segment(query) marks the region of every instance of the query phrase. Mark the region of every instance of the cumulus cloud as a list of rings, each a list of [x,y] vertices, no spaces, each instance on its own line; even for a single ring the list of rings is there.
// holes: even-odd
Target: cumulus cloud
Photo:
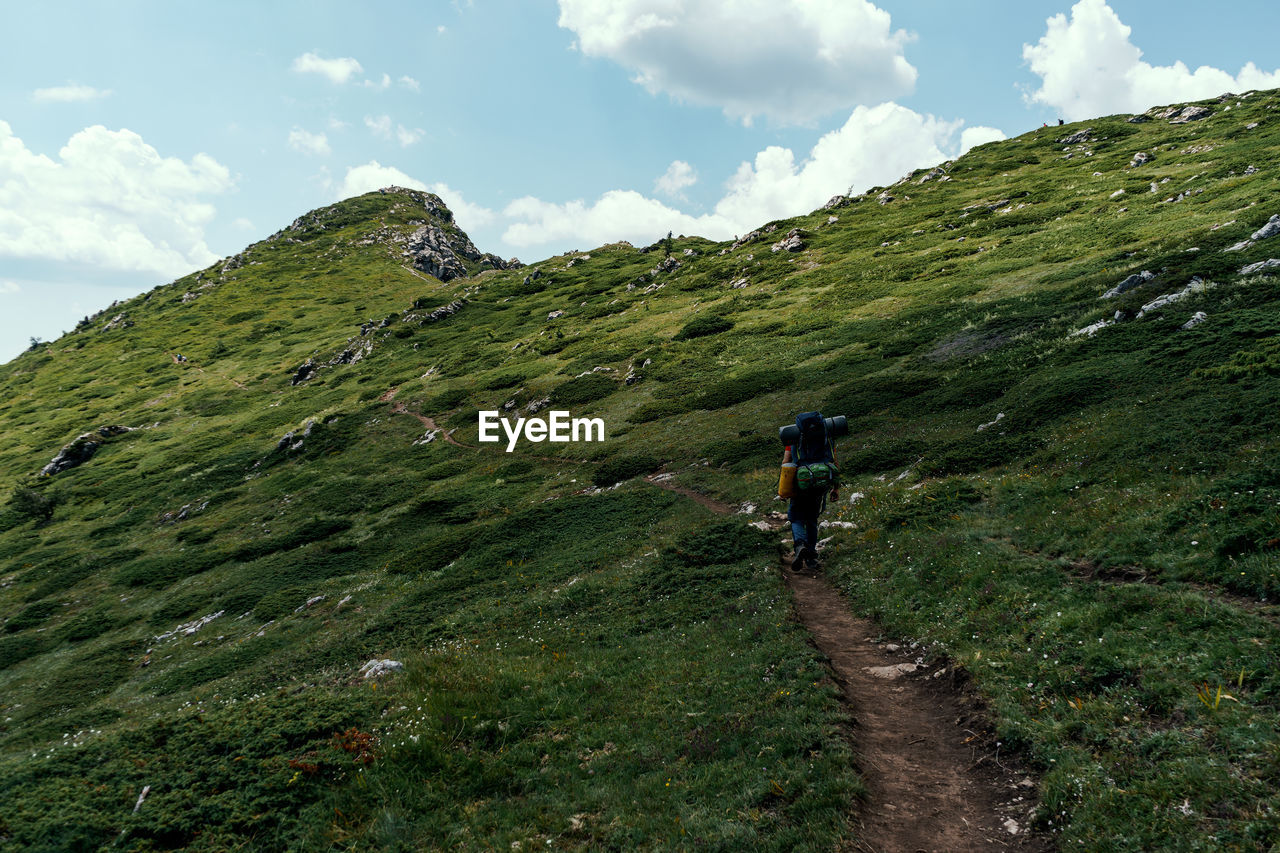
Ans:
[[[1250,62],[1236,75],[1205,65],[1192,71],[1180,61],[1168,66],[1154,66],[1142,60],[1142,51],[1130,41],[1131,30],[1104,0],[1081,0],[1072,7],[1069,18],[1061,13],[1048,19],[1046,32],[1036,45],[1023,45],[1023,58],[1041,79],[1041,87],[1028,95],[1028,100],[1055,108],[1068,120],[1074,121],[1107,114],[1143,111],[1154,105],[1209,98],[1225,92],[1280,87],[1280,69],[1267,74]]]
[[[303,153],[319,156],[327,156],[332,152],[325,133],[313,133],[295,127],[288,135],[288,143],[290,148]]]
[[[808,123],[819,117],[857,104],[876,103],[911,92],[918,74],[902,54],[910,36],[902,30],[892,31],[889,14],[866,0],[718,0],[688,4],[680,0],[559,0],[559,25],[576,33],[578,49],[587,56],[609,59],[634,72],[634,80],[653,94],[662,93],[693,103],[720,107],[728,115],[748,123],[757,115],[785,123]]]
[[[427,184],[414,178],[397,168],[383,165],[375,159],[365,164],[348,168],[344,179],[339,188],[338,198],[346,198],[359,195],[393,185],[430,192],[439,196],[452,211],[459,226],[465,230],[480,228],[489,224],[496,218],[493,210],[468,202],[460,192],[441,182]]]
[[[216,212],[202,197],[225,191],[233,185],[229,170],[207,154],[197,154],[188,161],[162,155],[133,131],[93,126],[73,134],[56,159],[29,150],[6,122],[0,121],[0,256],[92,264],[112,270],[176,276],[217,260],[205,243],[204,228]]]
[[[32,95],[33,99],[38,102],[73,102],[88,101],[106,97],[111,94],[111,90],[101,90],[90,86],[69,84],[64,86],[35,89]]]
[[[343,84],[354,75],[362,72],[363,68],[356,59],[348,57],[332,59],[325,59],[312,52],[308,52],[294,59],[292,67],[294,71],[302,73],[315,73],[325,77],[335,84]]]
[[[389,88],[392,82],[389,74],[384,72],[379,81],[367,80],[363,82],[364,87],[380,90],[385,90]]]
[[[403,75],[396,81],[403,86],[414,91],[420,91],[420,82],[416,79],[407,75]]]
[[[971,145],[1004,137],[997,129],[976,127],[959,134],[962,121],[945,121],[889,102],[875,107],[856,107],[842,127],[821,137],[801,163],[791,149],[773,145],[759,152],[751,162],[743,162],[726,184],[726,191],[710,213],[694,217],[635,191],[616,190],[605,193],[591,205],[581,200],[555,204],[527,196],[510,203],[502,213],[513,221],[502,235],[506,242],[521,247],[576,240],[587,246],[623,239],[646,244],[670,230],[722,240],[748,232],[770,220],[807,213],[821,206],[833,195],[889,182],[916,168],[932,165],[960,154]]]
[[[389,115],[384,115],[376,117],[364,116],[364,124],[377,136],[385,139],[389,139],[392,132],[392,121]]]
[[[697,181],[697,175],[692,166],[686,162],[679,160],[674,160],[670,165],[667,170],[655,183],[655,191],[663,195],[674,198],[682,198],[682,189],[694,185]]]

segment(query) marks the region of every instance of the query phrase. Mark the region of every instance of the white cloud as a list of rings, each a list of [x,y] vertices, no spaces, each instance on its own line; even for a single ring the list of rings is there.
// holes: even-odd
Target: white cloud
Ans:
[[[835,194],[889,183],[913,169],[928,166],[959,155],[972,144],[1004,137],[992,128],[969,128],[955,141],[962,122],[941,120],[889,102],[875,107],[856,107],[843,127],[822,136],[801,164],[790,149],[773,145],[758,153],[752,162],[743,162],[726,184],[726,191],[711,213],[694,217],[634,191],[612,190],[590,205],[580,200],[559,204],[528,197],[515,200],[502,213],[513,221],[502,237],[512,246],[525,247],[572,241],[588,246],[624,239],[645,244],[670,230],[722,240],[751,231],[770,220],[803,214],[818,208]]]
[[[359,62],[355,59],[350,57],[331,59],[324,59],[314,53],[308,52],[294,59],[292,67],[294,71],[302,73],[317,73],[329,79],[332,83],[339,84],[345,83],[349,78],[363,70]]]
[[[70,84],[65,86],[35,89],[32,96],[36,102],[76,102],[93,100],[106,97],[111,94],[111,90],[100,90],[90,86]]]
[[[252,221],[244,217],[238,217],[231,223],[232,227],[243,230],[251,230],[255,227]]]
[[[655,183],[655,191],[672,198],[682,198],[682,189],[694,185],[697,181],[697,175],[692,166],[686,162],[679,160],[675,160],[670,165],[667,170]]]
[[[902,54],[911,35],[891,29],[890,15],[867,0],[741,0],[688,3],[678,0],[560,0],[559,25],[576,33],[578,49],[587,56],[609,59],[635,72],[634,80],[652,93],[664,92],[684,101],[721,107],[727,115],[748,123],[757,115],[787,123],[807,123],[829,113],[906,94],[913,90],[917,73]]]
[[[420,91],[420,85],[419,81],[412,77],[407,75],[403,75],[398,80],[399,83],[409,89],[416,91]]]
[[[328,156],[331,152],[331,148],[324,133],[312,133],[300,128],[295,128],[289,132],[288,141],[290,148],[300,152],[318,156]]]
[[[402,147],[407,147],[414,144],[422,139],[426,133],[421,129],[411,129],[407,128],[403,125],[398,125],[396,132],[396,136],[397,140]]]
[[[111,131],[99,125],[74,133],[55,159],[29,150],[6,122],[0,121],[0,256],[40,259],[89,264],[112,270],[145,272],[173,277],[217,260],[205,243],[204,228],[216,211],[200,198],[227,190],[233,183],[228,169],[206,154],[196,154],[189,162],[161,155],[137,134],[127,130]]]
[[[359,166],[349,167],[338,192],[338,198],[347,198],[373,191],[392,185],[431,192],[439,196],[453,213],[459,226],[465,230],[480,228],[490,224],[496,217],[492,210],[466,201],[462,193],[442,183],[427,184],[412,177],[395,167],[382,165],[376,159]]]
[[[392,121],[389,115],[384,115],[376,117],[364,116],[364,124],[377,136],[381,138],[389,139],[392,132]]]
[[[328,121],[328,126],[330,130],[342,130],[350,126],[349,123],[335,116],[331,115]]]
[[[387,90],[391,85],[391,79],[388,73],[383,73],[379,81],[365,80],[363,84],[365,88],[371,88],[381,90]]]
[[[1141,59],[1142,51],[1130,41],[1131,30],[1104,0],[1081,0],[1072,7],[1069,19],[1062,13],[1048,19],[1046,32],[1036,45],[1023,45],[1023,57],[1041,80],[1041,87],[1028,95],[1028,100],[1055,108],[1069,121],[1116,113],[1143,111],[1154,105],[1209,98],[1225,92],[1280,87],[1280,70],[1266,74],[1250,62],[1236,75],[1205,65],[1191,71],[1181,60],[1169,66],[1153,66]]]
[[[20,292],[22,288],[15,282],[7,280],[0,280],[0,295],[8,294],[12,294]]]
[[[1006,134],[998,129],[984,126],[973,126],[962,130],[960,138],[960,151],[966,151],[983,144],[1003,140],[1007,138]]]

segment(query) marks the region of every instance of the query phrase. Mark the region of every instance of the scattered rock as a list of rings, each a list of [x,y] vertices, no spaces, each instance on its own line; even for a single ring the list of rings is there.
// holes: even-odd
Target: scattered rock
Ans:
[[[1149,281],[1155,277],[1155,274],[1147,270],[1128,276],[1128,277],[1114,287],[1103,294],[1100,298],[1105,299],[1113,298],[1122,294]]]
[[[731,289],[745,289],[749,284],[748,278],[740,278],[734,281],[730,285]]]
[[[837,208],[847,204],[849,200],[847,196],[839,194],[829,199],[823,206],[823,210],[829,210]]]
[[[1252,246],[1254,241],[1246,239],[1235,244],[1223,250],[1225,252],[1233,252],[1242,251]]]
[[[1071,134],[1055,141],[1059,144],[1068,145],[1079,144],[1091,141],[1093,128],[1089,127]]]
[[[771,252],[785,251],[796,252],[805,249],[805,244],[801,238],[799,228],[791,230],[785,238],[771,246]]]
[[[1166,294],[1142,306],[1135,318],[1140,319],[1147,314],[1164,307],[1172,303],[1180,301],[1190,296],[1203,292],[1211,286],[1198,277],[1194,277],[1183,289],[1174,293]]]
[[[536,413],[548,407],[552,403],[549,396],[531,402],[525,406],[525,410],[530,413]]]
[[[1136,152],[1129,165],[1132,169],[1144,165],[1153,161],[1153,156],[1148,154],[1145,152]]]
[[[389,659],[372,659],[367,662],[360,668],[359,673],[363,678],[374,678],[391,673],[404,671],[404,663]]]
[[[940,167],[935,167],[920,178],[917,184],[921,185],[931,180],[946,177],[946,171]]]
[[[1209,108],[1201,106],[1193,105],[1184,108],[1175,115],[1170,118],[1169,124],[1184,124],[1192,121],[1201,120],[1209,117],[1214,113]]]
[[[1280,235],[1280,214],[1274,214],[1265,225],[1250,236],[1250,240],[1257,242]]]
[[[999,423],[1006,415],[1002,412],[997,414],[994,420],[980,425],[976,429],[976,431],[980,432]]]
[[[1239,274],[1244,275],[1249,275],[1280,267],[1280,259],[1271,258],[1267,260],[1247,265],[1240,269]]]
[[[548,321],[556,319],[565,315],[565,310],[555,310],[550,312],[547,316]]]
[[[1068,337],[1073,337],[1083,335],[1091,337],[1101,330],[1114,324],[1115,320],[1104,319],[1095,323],[1072,332]]]
[[[655,267],[649,271],[649,275],[657,275],[660,273],[669,273],[673,272],[682,266],[682,262],[678,260],[673,256],[667,256]]]
[[[915,672],[920,667],[913,663],[902,663],[892,665],[872,667],[865,667],[863,670],[873,677],[888,680],[895,680],[899,678],[903,675]]]
[[[880,205],[886,205],[895,200],[895,197],[890,194],[886,189],[875,198]]]
[[[154,637],[156,642],[167,640],[177,636],[189,636],[197,632],[204,626],[223,615],[226,612],[221,610],[216,612],[182,624],[169,631]]]
[[[314,377],[318,369],[318,367],[312,359],[307,359],[296,371],[291,380],[291,386],[295,386]]]
[[[1189,330],[1194,328],[1204,322],[1208,319],[1208,315],[1202,311],[1198,311],[1185,323],[1179,328],[1182,330]]]
[[[1246,176],[1250,176],[1257,173],[1258,170],[1255,166],[1251,165],[1245,169],[1244,174]]]
[[[1127,192],[1123,189],[1119,189],[1111,194],[1110,198],[1114,199],[1119,197],[1125,194]]]
[[[839,217],[835,215],[831,215],[826,219],[826,224],[830,225],[834,224],[839,221]]]

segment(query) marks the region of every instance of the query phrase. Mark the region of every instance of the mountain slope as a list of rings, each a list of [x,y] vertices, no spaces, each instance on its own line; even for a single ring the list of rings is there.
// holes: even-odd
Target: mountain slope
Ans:
[[[742,524],[764,513],[779,458],[774,429],[807,408],[850,416],[841,454],[852,500],[835,507],[827,570],[859,610],[966,671],[987,698],[1001,738],[1042,769],[1040,825],[1067,844],[1135,849],[1275,845],[1278,691],[1275,654],[1280,477],[1273,462],[1280,409],[1277,270],[1280,239],[1264,233],[1279,208],[1275,91],[1119,117],[1032,132],[724,244],[684,236],[643,249],[619,243],[522,267],[478,252],[435,196],[390,188],[314,212],[234,258],[120,305],[0,368],[0,476],[13,490],[0,531],[0,691],[6,746],[0,833],[14,849],[96,847],[122,834],[134,848],[221,849],[236,843],[333,847],[691,844],[825,848],[847,830],[847,798],[857,789],[837,695],[781,595],[771,538]],[[553,408],[604,421],[604,442],[482,444],[477,411],[544,417]],[[747,509],[742,521],[726,521],[633,477],[667,465],[680,485]],[[407,662],[403,675],[366,682],[359,665],[386,656]],[[67,455],[76,465],[39,477],[62,446],[92,431]],[[77,817],[44,815],[45,802],[65,804]]]

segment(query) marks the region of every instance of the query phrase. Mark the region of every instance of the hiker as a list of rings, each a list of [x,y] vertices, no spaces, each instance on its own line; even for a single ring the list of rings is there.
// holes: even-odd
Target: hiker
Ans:
[[[838,473],[834,448],[823,416],[818,412],[806,412],[797,416],[795,424],[800,438],[794,445],[787,445],[783,457],[783,466],[793,463],[797,466],[796,486],[790,498],[788,518],[791,523],[795,553],[790,566],[795,572],[804,569],[815,571],[820,568],[816,549],[818,538],[818,518],[825,507],[828,491],[832,500],[839,499]]]

